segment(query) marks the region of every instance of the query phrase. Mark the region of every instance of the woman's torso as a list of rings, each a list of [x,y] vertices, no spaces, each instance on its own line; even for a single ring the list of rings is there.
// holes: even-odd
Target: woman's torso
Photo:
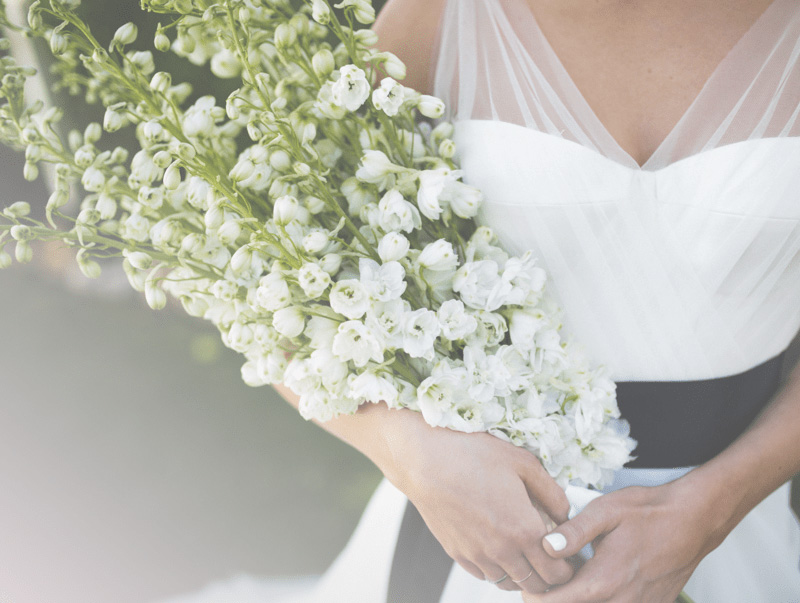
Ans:
[[[480,187],[487,196],[480,220],[493,227],[510,251],[533,249],[551,276],[551,290],[565,308],[565,325],[596,360],[609,366],[616,380],[672,380],[705,379],[744,371],[782,352],[800,326],[800,73],[800,6],[791,0],[774,0],[730,45],[690,104],[651,152],[644,144],[655,135],[646,132],[633,144],[648,157],[643,166],[618,142],[583,95],[540,28],[526,0],[448,0],[442,16],[433,91],[447,101],[456,124],[456,140],[466,180]],[[635,89],[634,82],[619,82],[610,76],[608,90]]]

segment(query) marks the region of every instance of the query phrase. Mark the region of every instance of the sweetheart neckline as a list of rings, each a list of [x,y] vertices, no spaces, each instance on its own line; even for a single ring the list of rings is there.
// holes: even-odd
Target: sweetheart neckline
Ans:
[[[624,164],[603,154],[596,150],[572,140],[526,126],[500,120],[488,119],[465,119],[454,121],[454,127],[472,124],[486,125],[491,124],[497,124],[502,128],[506,127],[514,130],[527,132],[530,136],[540,136],[553,141],[557,144],[562,143],[571,148],[575,148],[580,152],[587,153],[616,167],[632,173],[651,174],[653,176],[689,161],[699,161],[716,152],[732,152],[731,148],[745,145],[784,140],[790,141],[794,144],[800,142],[800,136],[765,137],[733,142],[697,152],[655,169],[646,169],[647,162],[642,166],[636,167]]]

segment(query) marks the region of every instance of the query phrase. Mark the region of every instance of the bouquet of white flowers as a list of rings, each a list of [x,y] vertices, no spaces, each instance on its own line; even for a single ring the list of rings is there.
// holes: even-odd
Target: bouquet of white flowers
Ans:
[[[56,130],[62,111],[25,101],[24,86],[32,71],[5,57],[0,64],[0,138],[26,152],[25,177],[35,180],[42,162],[54,164],[55,186],[46,208],[48,224],[32,219],[26,202],[4,208],[0,222],[0,268],[12,263],[3,246],[12,241],[18,262],[31,260],[30,240],[61,240],[78,248],[77,261],[85,276],[96,277],[102,269],[96,259],[121,256],[130,283],[155,310],[165,306],[168,292],[192,315],[214,322],[225,344],[246,357],[241,376],[252,386],[283,382],[299,395],[302,416],[323,421],[375,401],[422,412],[428,424],[464,431],[486,431],[531,451],[560,484],[600,487],[629,459],[634,445],[619,417],[614,385],[602,367],[591,368],[576,346],[562,337],[559,310],[546,293],[546,274],[529,252],[517,258],[503,251],[491,229],[475,224],[482,193],[461,181],[450,123],[428,124],[444,116],[444,103],[402,85],[406,67],[392,54],[376,50],[377,37],[366,27],[376,16],[369,0],[344,0],[333,7],[325,0],[142,0],[143,8],[166,16],[154,39],[155,50],[173,52],[241,84],[221,106],[212,95],[190,100],[192,88],[157,69],[150,50],[132,50],[138,30],[131,22],[118,29],[108,47],[101,45],[78,15],[79,0],[36,0],[29,10],[27,34],[48,40],[62,85],[106,106],[105,119],[61,140]],[[138,148],[102,148],[103,133],[135,126]],[[81,207],[72,213],[63,208],[78,195]]]

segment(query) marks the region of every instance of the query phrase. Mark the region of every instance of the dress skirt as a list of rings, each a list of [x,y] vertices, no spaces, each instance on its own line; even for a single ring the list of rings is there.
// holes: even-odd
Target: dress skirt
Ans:
[[[789,507],[790,486],[788,482],[759,504],[730,534],[722,544],[702,561],[684,590],[697,603],[797,603],[800,599],[800,525]],[[407,502],[406,496],[385,479],[378,487],[348,544],[316,586],[309,592],[285,599],[280,603],[385,603],[396,542]],[[521,603],[520,592],[502,591],[492,584],[478,580],[454,563],[441,598],[441,603]],[[689,469],[623,469],[608,491],[634,485],[651,486],[666,483],[683,475]]]

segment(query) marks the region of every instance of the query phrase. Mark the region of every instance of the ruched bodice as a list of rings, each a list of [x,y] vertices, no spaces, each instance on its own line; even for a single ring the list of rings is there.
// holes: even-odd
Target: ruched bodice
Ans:
[[[565,325],[598,361],[607,364],[616,380],[678,380],[701,379],[742,372],[785,350],[800,325],[800,138],[792,137],[751,140],[717,147],[651,171],[626,167],[574,142],[509,123],[484,119],[458,122],[455,137],[466,179],[483,190],[487,198],[479,219],[493,228],[507,247],[517,253],[531,248],[551,275],[550,288],[565,309]]]
[[[724,57],[674,128],[642,167],[620,147],[585,100],[542,33],[526,0],[447,0],[441,26],[433,91],[447,100],[465,180],[483,190],[487,198],[479,219],[493,228],[511,252],[533,250],[551,276],[550,289],[565,310],[565,326],[598,362],[608,365],[616,381],[705,379],[742,372],[784,351],[800,325],[800,2],[774,0]]]

